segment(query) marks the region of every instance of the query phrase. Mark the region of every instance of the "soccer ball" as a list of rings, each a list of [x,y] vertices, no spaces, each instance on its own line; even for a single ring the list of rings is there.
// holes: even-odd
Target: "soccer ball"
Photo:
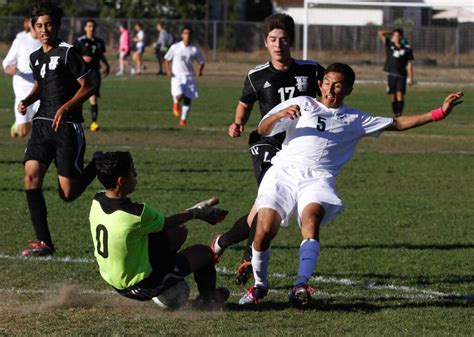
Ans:
[[[184,305],[187,301],[190,295],[190,289],[184,278],[173,285],[157,296],[152,298],[153,302],[163,309],[174,310],[178,309]]]

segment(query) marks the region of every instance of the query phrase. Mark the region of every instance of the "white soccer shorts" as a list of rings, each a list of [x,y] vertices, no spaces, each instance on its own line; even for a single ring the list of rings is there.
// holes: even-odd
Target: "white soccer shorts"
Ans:
[[[257,210],[264,208],[270,208],[276,210],[283,219],[289,216],[295,208],[298,213],[298,222],[301,227],[301,216],[304,209],[309,203],[317,203],[324,207],[325,213],[321,225],[325,225],[334,219],[344,208],[342,201],[338,196],[335,188],[336,182],[335,178],[328,173],[309,168],[298,166],[291,166],[273,165],[266,173],[260,185],[256,201]]]
[[[26,111],[25,115],[21,115],[18,111],[18,106],[21,100],[28,96],[32,89],[33,85],[14,85],[15,99],[14,107],[15,117],[15,121],[16,125],[23,124],[31,122],[34,115],[37,111],[39,107],[40,102],[39,100],[29,106]]]
[[[171,79],[171,93],[173,97],[178,97],[176,96],[182,95],[190,99],[194,99],[198,97],[197,86],[195,76],[189,75],[174,75]]]

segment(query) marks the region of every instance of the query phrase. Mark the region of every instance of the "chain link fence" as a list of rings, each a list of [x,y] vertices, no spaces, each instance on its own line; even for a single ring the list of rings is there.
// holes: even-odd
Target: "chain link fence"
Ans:
[[[224,21],[182,20],[162,20],[166,25],[168,31],[172,33],[175,39],[179,39],[180,31],[183,26],[190,26],[194,32],[194,37],[196,41],[204,51],[208,60],[221,61],[233,61],[233,56],[240,55],[239,60],[252,57],[252,52],[260,55],[263,48],[263,42],[261,32],[261,23],[251,22]],[[309,26],[308,35],[309,58],[316,58],[322,62],[342,61],[352,63],[380,64],[384,61],[385,55],[384,47],[377,35],[377,30],[381,27],[371,26],[322,26],[315,25]],[[454,27],[424,26],[404,30],[405,34],[415,53],[416,62],[434,65],[453,66],[474,66],[474,40],[473,36],[474,24],[465,23]],[[117,49],[119,30],[120,19],[97,18],[98,27],[96,34],[105,40],[110,54]],[[23,17],[0,17],[0,42],[6,49],[22,26]],[[87,18],[64,18],[62,23],[61,38],[70,43],[74,42],[83,32],[83,24]],[[132,19],[126,19],[125,21],[133,34],[134,23],[141,21],[146,35],[146,44],[149,52],[157,38],[156,24],[159,20],[147,19],[140,20]],[[303,45],[303,27],[298,24],[296,31],[293,54],[299,58]]]

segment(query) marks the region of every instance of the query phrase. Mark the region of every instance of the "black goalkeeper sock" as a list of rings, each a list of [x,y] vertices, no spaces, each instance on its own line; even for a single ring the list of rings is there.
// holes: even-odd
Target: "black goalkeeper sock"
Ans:
[[[27,202],[31,217],[32,224],[35,232],[35,234],[38,240],[45,242],[48,246],[53,247],[52,241],[48,226],[47,217],[47,210],[46,205],[41,187],[36,189],[25,190]]]
[[[398,101],[398,114],[401,115],[402,115],[404,108],[404,101]]]
[[[397,101],[393,101],[392,104],[392,110],[393,114],[395,114],[396,116],[398,109],[398,103]]]
[[[98,104],[94,104],[96,105],[91,105],[90,108],[92,122],[96,122],[98,118],[98,112],[99,114],[98,108]]]
[[[258,213],[257,213],[254,218],[251,225],[249,234],[246,247],[243,256],[243,260],[250,261],[251,261],[252,255],[252,244],[255,237],[256,230],[257,226],[257,221]]]
[[[201,296],[205,299],[209,299],[214,294],[216,287],[216,272],[215,268],[214,263],[211,262],[202,268],[194,272],[194,279],[197,285],[198,291]]]
[[[240,242],[244,240],[249,237],[250,229],[247,221],[248,213],[237,220],[234,224],[232,228],[223,234],[220,238],[218,242],[219,246],[224,249],[232,245]]]

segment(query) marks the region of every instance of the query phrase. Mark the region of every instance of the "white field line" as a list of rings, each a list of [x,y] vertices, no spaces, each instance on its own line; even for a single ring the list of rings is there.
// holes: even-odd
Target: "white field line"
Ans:
[[[372,282],[359,282],[348,279],[342,279],[331,277],[318,276],[311,278],[317,283],[323,283],[340,285],[352,287],[358,287],[370,289],[394,291],[394,292],[410,294],[411,295],[404,295],[403,297],[414,299],[430,299],[442,297],[459,297],[463,295],[456,293],[448,293],[427,289],[421,289],[413,287],[403,286],[399,286],[391,284],[384,284]],[[86,258],[58,257],[49,256],[47,257],[31,257],[27,258],[19,256],[15,256],[0,254],[0,259],[19,261],[37,261],[87,264],[95,263],[95,259]],[[20,293],[23,292],[33,292],[35,290],[11,288],[0,288],[0,292]],[[234,275],[236,271],[225,268],[216,267],[218,273],[225,275]],[[289,274],[281,273],[271,273],[269,278],[290,278],[294,276]],[[317,291],[318,295],[332,297],[336,297],[336,294],[325,294]],[[351,295],[342,293],[342,297],[349,297]],[[387,294],[384,294],[383,297],[391,297]],[[38,290],[38,292],[47,292],[43,290]],[[99,293],[97,292],[91,291],[93,293]]]

